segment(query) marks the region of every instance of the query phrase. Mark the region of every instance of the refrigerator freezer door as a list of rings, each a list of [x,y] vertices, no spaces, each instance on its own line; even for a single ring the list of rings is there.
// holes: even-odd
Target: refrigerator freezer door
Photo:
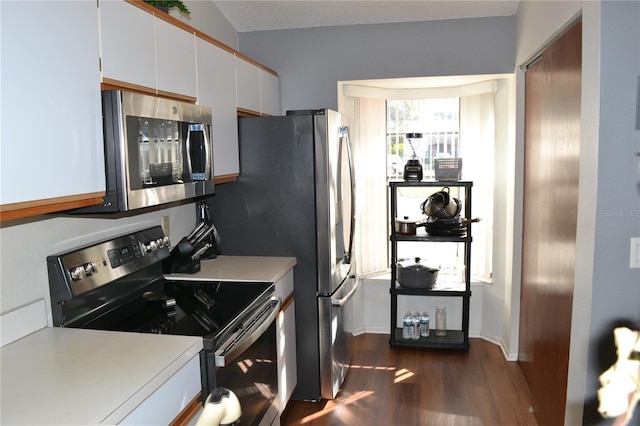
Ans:
[[[350,365],[352,354],[353,332],[353,297],[357,289],[357,279],[353,276],[349,276],[332,297],[318,297],[320,320],[320,369],[321,397],[325,399],[334,399],[344,380]]]

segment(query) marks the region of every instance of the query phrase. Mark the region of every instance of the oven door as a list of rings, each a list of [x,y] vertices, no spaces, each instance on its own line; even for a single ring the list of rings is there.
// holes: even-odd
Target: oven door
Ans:
[[[243,425],[271,425],[280,412],[277,398],[278,390],[277,353],[276,340],[276,318],[281,306],[281,298],[271,297],[270,299],[256,307],[247,310],[227,327],[219,337],[215,352],[215,375],[216,387],[224,387],[233,391],[239,399],[242,412],[241,421]]]

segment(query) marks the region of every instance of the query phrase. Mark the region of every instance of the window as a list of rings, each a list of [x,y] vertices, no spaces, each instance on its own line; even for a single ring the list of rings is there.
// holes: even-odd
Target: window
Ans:
[[[473,237],[471,273],[474,280],[491,280],[493,259],[494,147],[495,143],[494,84],[474,86],[474,91],[449,88],[436,90],[438,96],[431,96],[428,90],[417,90],[409,96],[379,96],[393,93],[389,91],[364,90],[359,86],[350,86],[344,90],[353,100],[353,112],[352,127],[355,150],[356,176],[357,220],[355,245],[358,273],[362,277],[379,273],[389,269],[389,229],[392,221],[389,215],[387,179],[402,179],[405,162],[413,155],[413,149],[423,165],[424,179],[434,180],[433,160],[439,156],[462,157],[462,180],[473,182],[472,197],[472,217],[482,220],[472,226]],[[423,137],[411,148],[406,137],[406,133],[422,133]]]
[[[386,100],[387,118],[387,179],[403,179],[403,167],[407,160],[417,158],[423,167],[423,180],[435,180],[434,159],[460,157],[460,144],[459,135],[460,131],[459,114],[460,102],[458,97],[451,98],[394,100]],[[464,267],[464,251],[455,243],[434,245],[398,244],[398,258],[420,257],[430,265],[441,268],[438,280],[442,283],[449,276],[460,278]],[[423,217],[419,207],[425,199],[425,190],[413,188],[403,188],[397,192],[398,213],[408,214],[410,219],[417,220]],[[462,198],[461,194],[451,193],[457,198]],[[396,218],[388,218],[389,223]],[[399,162],[399,168],[394,165]]]
[[[459,142],[459,133],[460,129],[459,118],[459,98],[426,99],[387,100],[387,178],[392,179],[399,179],[403,177],[404,164],[411,158],[417,158],[423,166],[424,179],[435,179],[433,168],[435,158],[444,158],[459,157],[460,153]],[[418,134],[420,137],[406,138],[409,134]]]

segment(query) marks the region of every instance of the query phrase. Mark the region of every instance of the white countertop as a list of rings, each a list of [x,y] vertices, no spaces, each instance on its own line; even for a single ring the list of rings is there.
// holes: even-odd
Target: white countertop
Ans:
[[[176,280],[249,281],[277,282],[292,268],[296,265],[297,261],[295,257],[246,256],[229,256],[223,255],[214,259],[201,261],[201,269],[198,273],[192,274],[175,274],[165,275],[169,279]]]
[[[201,337],[178,336],[48,327],[38,331],[1,348],[0,353],[1,375],[1,401],[0,424],[77,424],[90,425],[104,423],[114,424],[119,422],[199,352],[203,347]]]

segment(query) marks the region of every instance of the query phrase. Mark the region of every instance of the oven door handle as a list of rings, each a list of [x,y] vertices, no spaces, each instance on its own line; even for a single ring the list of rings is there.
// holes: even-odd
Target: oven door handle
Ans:
[[[216,367],[223,367],[231,362],[258,340],[276,318],[280,310],[282,302],[281,298],[274,296],[261,305],[252,316],[242,322],[250,325],[246,328],[242,327],[224,342],[215,353],[215,363]]]

